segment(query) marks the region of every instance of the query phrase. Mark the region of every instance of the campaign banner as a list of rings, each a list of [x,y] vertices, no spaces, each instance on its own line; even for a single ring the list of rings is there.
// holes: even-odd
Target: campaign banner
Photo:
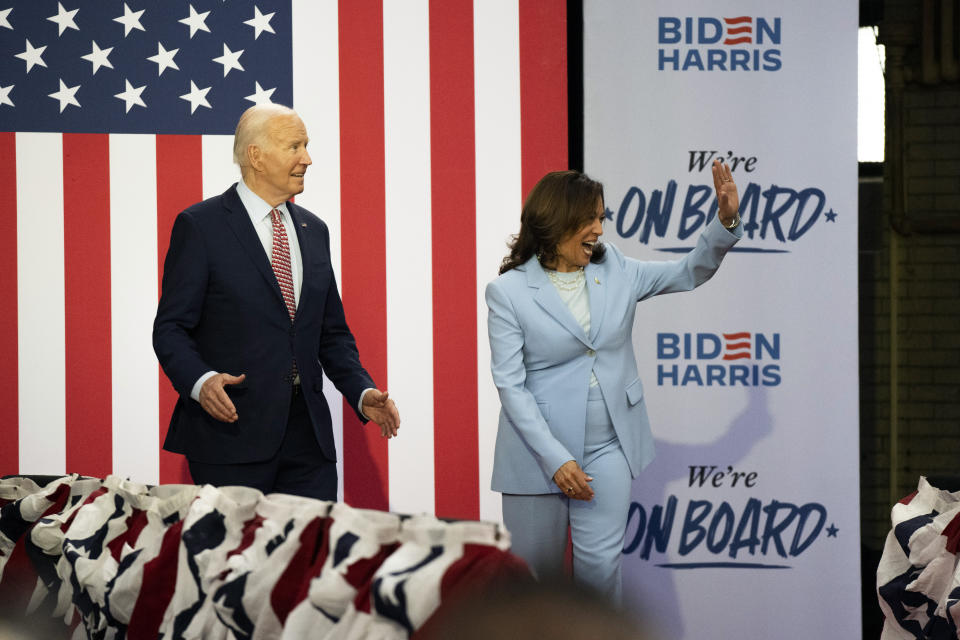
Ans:
[[[743,236],[712,279],[694,292],[657,297],[639,305],[633,343],[657,447],[656,458],[634,483],[623,554],[625,605],[639,611],[662,638],[860,638],[859,484],[858,480],[857,179],[856,140],[857,4],[854,0],[791,2],[784,0],[665,1],[585,0],[584,5],[585,172],[604,183],[607,217],[603,239],[642,261],[680,259],[718,210],[709,166],[716,157],[729,165],[739,191]]]

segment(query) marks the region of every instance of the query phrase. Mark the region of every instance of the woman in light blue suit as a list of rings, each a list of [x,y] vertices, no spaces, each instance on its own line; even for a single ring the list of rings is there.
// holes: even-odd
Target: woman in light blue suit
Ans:
[[[523,205],[520,230],[500,268],[500,276],[486,286],[492,373],[501,401],[491,489],[502,493],[504,523],[512,533],[513,551],[525,559],[541,580],[562,572],[568,526],[572,537],[574,578],[619,602],[621,598],[620,560],[629,505],[631,480],[654,458],[653,441],[631,339],[636,303],[658,294],[691,290],[711,278],[725,254],[741,237],[738,194],[728,166],[715,161],[712,169],[718,203],[718,216],[707,225],[693,250],[678,261],[642,262],[627,257],[614,247],[599,243],[604,215],[603,185],[576,171],[551,172],[539,181]]]

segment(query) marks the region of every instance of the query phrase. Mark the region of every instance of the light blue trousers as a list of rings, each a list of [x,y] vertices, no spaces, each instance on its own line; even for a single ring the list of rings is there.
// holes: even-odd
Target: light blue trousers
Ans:
[[[562,573],[569,526],[573,549],[573,571],[575,580],[596,590],[619,606],[622,598],[621,557],[630,500],[631,478],[627,462],[615,433],[599,388],[595,386],[590,389],[586,419],[585,446],[582,468],[593,480],[590,485],[596,495],[588,502],[571,499],[560,493],[534,495],[502,494],[503,521],[511,534],[512,552],[524,559],[540,580],[550,580]]]

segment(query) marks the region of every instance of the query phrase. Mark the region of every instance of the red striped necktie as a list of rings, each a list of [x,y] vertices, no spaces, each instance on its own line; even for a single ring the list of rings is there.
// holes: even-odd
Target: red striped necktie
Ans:
[[[291,268],[290,253],[288,239],[282,219],[282,215],[279,210],[273,209],[271,213],[273,236],[273,243],[271,255],[271,264],[281,290],[292,325],[295,319],[296,303]],[[295,384],[299,384],[298,368],[294,357],[288,379]]]
[[[273,233],[273,242],[271,258],[271,264],[280,288],[292,323],[295,319],[296,303],[291,268],[290,253],[288,239],[282,219],[282,215],[279,210],[273,209],[271,213]]]

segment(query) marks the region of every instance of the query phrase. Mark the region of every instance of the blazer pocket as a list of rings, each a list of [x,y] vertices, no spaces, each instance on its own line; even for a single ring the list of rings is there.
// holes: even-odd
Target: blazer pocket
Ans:
[[[629,406],[637,405],[643,398],[643,386],[640,378],[638,377],[627,386],[625,390]]]
[[[549,421],[549,405],[545,402],[537,402],[537,404],[541,414],[545,420]]]

